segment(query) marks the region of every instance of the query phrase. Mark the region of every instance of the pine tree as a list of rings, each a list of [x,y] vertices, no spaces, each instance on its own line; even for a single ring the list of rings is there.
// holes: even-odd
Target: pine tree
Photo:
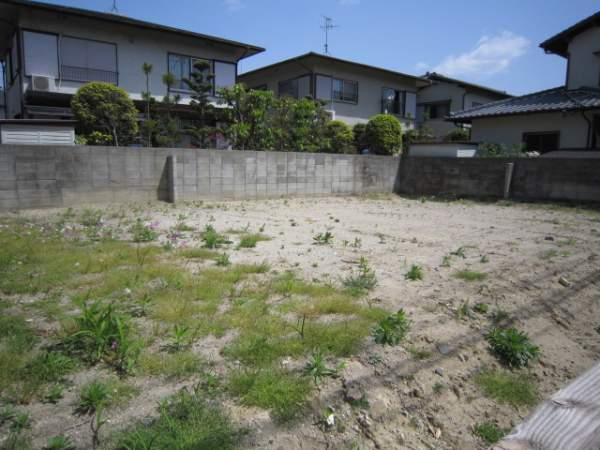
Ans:
[[[202,148],[208,148],[210,144],[210,137],[215,131],[215,127],[210,125],[214,120],[214,105],[210,102],[210,98],[213,94],[213,85],[214,75],[210,71],[210,64],[205,61],[197,61],[194,65],[190,78],[183,80],[192,92],[190,105],[196,114],[195,125],[189,127],[186,131],[190,133],[194,141],[194,144]]]

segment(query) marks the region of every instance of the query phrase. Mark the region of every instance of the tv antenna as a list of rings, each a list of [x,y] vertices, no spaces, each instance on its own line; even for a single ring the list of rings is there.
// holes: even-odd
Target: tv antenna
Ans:
[[[333,20],[331,17],[323,16],[324,22],[324,23],[321,27],[321,29],[323,29],[325,33],[325,43],[324,45],[325,55],[329,55],[328,35],[330,30],[331,30],[338,27],[339,26],[333,24]]]
[[[117,0],[113,0],[111,10],[110,8],[110,12],[114,14],[118,14],[119,12],[117,5]]]

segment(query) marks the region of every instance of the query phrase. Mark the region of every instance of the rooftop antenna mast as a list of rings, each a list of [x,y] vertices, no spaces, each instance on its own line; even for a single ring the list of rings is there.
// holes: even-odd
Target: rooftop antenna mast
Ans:
[[[117,5],[117,0],[113,0],[112,7],[110,11],[110,12],[114,14],[118,14],[119,12]]]
[[[328,35],[330,30],[331,30],[338,27],[339,26],[333,24],[333,20],[331,17],[323,16],[324,22],[324,23],[321,27],[321,29],[323,29],[325,33],[325,46],[324,44],[325,55],[329,55]]]

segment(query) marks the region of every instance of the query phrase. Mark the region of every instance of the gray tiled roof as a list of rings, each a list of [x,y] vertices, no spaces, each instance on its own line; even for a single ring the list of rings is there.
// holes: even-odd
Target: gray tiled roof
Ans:
[[[509,99],[489,103],[473,108],[452,113],[447,118],[447,120],[462,122],[468,122],[476,118],[512,115],[549,112],[572,110],[583,110],[600,108],[600,90],[592,88],[582,88],[574,90],[568,90],[563,87],[559,87]]]

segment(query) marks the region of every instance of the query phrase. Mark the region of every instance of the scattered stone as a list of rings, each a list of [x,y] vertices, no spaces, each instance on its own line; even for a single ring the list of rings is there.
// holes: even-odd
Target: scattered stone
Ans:
[[[444,375],[443,368],[436,368],[434,371],[434,373],[441,377],[445,376]]]
[[[444,355],[448,355],[451,351],[452,350],[450,346],[444,343],[440,343],[436,346],[440,354]]]
[[[544,239],[544,240],[549,241],[554,241],[554,237],[550,236],[546,236]]]
[[[566,279],[565,277],[561,276],[558,281],[559,283],[560,284],[565,287],[569,287],[571,286],[571,282]]]

